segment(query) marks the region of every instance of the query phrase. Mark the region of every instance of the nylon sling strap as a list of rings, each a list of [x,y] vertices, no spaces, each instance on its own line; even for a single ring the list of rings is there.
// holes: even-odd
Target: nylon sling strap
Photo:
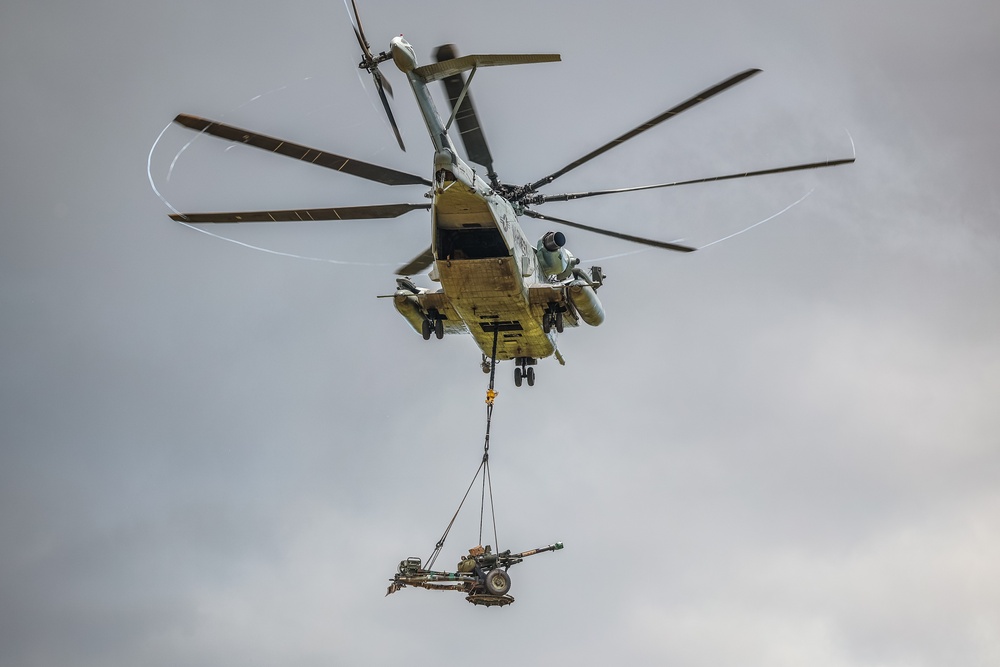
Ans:
[[[436,545],[434,550],[426,562],[425,569],[431,570],[446,541],[448,535],[481,471],[483,471],[483,486],[481,496],[480,527],[479,543],[482,544],[482,532],[485,503],[486,489],[489,488],[489,495],[494,532],[494,543],[499,551],[496,528],[495,509],[493,504],[492,485],[489,470],[489,451],[491,420],[494,400],[497,394],[494,389],[496,362],[496,354],[499,331],[499,325],[495,325],[492,348],[490,378],[486,397],[487,411],[486,429],[483,456],[480,464],[456,511]]]

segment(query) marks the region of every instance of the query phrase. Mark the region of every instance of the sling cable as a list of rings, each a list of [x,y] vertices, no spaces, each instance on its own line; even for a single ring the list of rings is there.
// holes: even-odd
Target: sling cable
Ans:
[[[563,549],[561,541],[544,547],[513,554],[509,550],[493,552],[490,545],[482,546],[482,541],[487,491],[489,495],[494,544],[498,545],[495,510],[489,464],[490,432],[494,401],[498,393],[495,388],[496,352],[500,326],[494,325],[489,384],[486,394],[487,412],[483,454],[480,464],[459,505],[425,565],[419,557],[412,557],[400,562],[397,572],[387,590],[388,595],[408,586],[424,588],[430,590],[454,590],[467,593],[466,600],[479,606],[507,606],[515,600],[509,594],[511,582],[507,569],[531,555]],[[482,477],[479,541],[458,564],[455,572],[435,571],[433,567],[464,504],[481,473]]]

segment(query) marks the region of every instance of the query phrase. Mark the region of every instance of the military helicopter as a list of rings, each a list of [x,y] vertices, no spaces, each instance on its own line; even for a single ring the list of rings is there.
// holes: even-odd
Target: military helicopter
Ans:
[[[563,365],[556,338],[566,327],[597,326],[604,321],[604,310],[597,293],[605,278],[599,266],[583,269],[567,247],[564,233],[550,230],[532,245],[518,223],[519,215],[670,251],[691,252],[698,248],[626,234],[539,213],[535,207],[552,202],[836,166],[855,162],[853,157],[644,186],[546,195],[539,191],[560,177],[646,131],[760,73],[759,69],[746,69],[698,93],[548,175],[522,186],[500,181],[469,91],[475,72],[482,67],[558,62],[559,54],[459,55],[452,44],[438,47],[432,64],[419,65],[413,48],[402,36],[392,37],[387,51],[374,53],[364,33],[356,3],[352,0],[354,32],[362,53],[359,67],[371,75],[400,149],[406,150],[388,100],[393,90],[378,66],[389,60],[406,76],[426,125],[434,151],[431,179],[282,140],[183,113],[174,122],[203,133],[242,143],[347,174],[392,186],[423,186],[430,202],[287,210],[174,214],[171,218],[187,223],[233,223],[394,218],[415,210],[430,210],[431,245],[397,270],[396,291],[391,296],[398,311],[425,340],[451,334],[471,334],[482,353],[482,371],[489,373],[496,361],[515,360],[514,385],[534,385],[537,360],[553,356]],[[442,120],[429,88],[434,81],[442,81],[451,107],[448,121]],[[448,132],[456,123],[468,161],[481,166],[486,178],[460,156]],[[409,278],[430,268],[429,279],[441,285],[436,289],[419,287]]]

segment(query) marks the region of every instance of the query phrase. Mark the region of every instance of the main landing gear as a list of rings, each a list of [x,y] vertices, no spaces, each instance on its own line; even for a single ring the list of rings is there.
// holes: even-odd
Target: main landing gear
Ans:
[[[528,357],[519,357],[515,359],[516,365],[514,371],[514,378],[515,386],[521,387],[523,379],[527,381],[528,386],[533,386],[535,381],[535,375],[533,366],[537,363],[536,359]]]
[[[542,318],[543,332],[549,334],[553,326],[558,333],[562,333],[564,328],[563,323],[563,317],[564,307],[554,303],[550,303],[548,308],[545,311]]]
[[[422,323],[421,332],[424,340],[429,340],[433,331],[437,339],[442,339],[444,335],[444,330],[443,321],[444,319],[436,309],[430,309]]]
[[[515,359],[514,378],[515,386],[521,387],[524,381],[527,381],[528,386],[533,386],[535,381],[535,372],[533,366],[537,364],[537,359],[529,357],[519,357]],[[486,374],[491,373],[492,369],[491,360],[485,354],[482,355],[481,370]]]

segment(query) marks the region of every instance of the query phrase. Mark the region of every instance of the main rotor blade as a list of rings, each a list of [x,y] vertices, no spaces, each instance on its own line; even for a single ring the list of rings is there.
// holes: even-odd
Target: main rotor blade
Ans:
[[[391,110],[386,94],[385,80],[379,71],[375,70],[373,74],[374,81],[385,111],[398,144],[401,149],[405,152],[405,147],[398,127]]]
[[[550,221],[602,235],[660,248],[682,252],[694,252],[697,248],[635,236],[582,224],[551,216],[540,214],[532,210],[524,209],[524,214],[530,217],[542,220]]]
[[[756,69],[749,69],[725,80],[701,92],[640,125],[632,130],[605,144],[559,170],[535,182],[528,186],[530,191],[534,191],[570,171],[595,158],[611,149],[694,106],[755,75],[762,70]]]
[[[564,201],[602,195],[640,191],[684,185],[745,178],[749,177],[836,166],[855,162],[855,158],[833,160],[748,172],[744,172],[725,175],[658,184],[606,190],[572,193],[556,195],[540,195],[531,199],[531,204],[539,204],[554,201]]]
[[[492,158],[473,103],[471,94],[468,90],[455,116],[462,142],[469,160],[485,167],[492,181],[495,175]],[[465,78],[463,74],[459,73],[442,79],[449,100],[449,104],[453,112],[465,85]],[[434,54],[435,61],[440,62],[454,59],[458,57],[457,48],[452,44],[447,44],[438,47]]]
[[[175,214],[169,216],[172,220],[188,223],[239,223],[262,222],[296,222],[395,218],[413,210],[429,210],[432,204],[395,204],[291,210],[207,213]]]
[[[432,250],[429,246],[423,252],[408,263],[395,271],[396,275],[401,275],[406,276],[418,274],[430,266],[434,259]]]
[[[432,182],[419,176],[368,163],[271,137],[206,119],[185,114],[179,114],[174,121],[192,129],[235,142],[242,143],[354,176],[390,185],[420,185],[431,186]]]

